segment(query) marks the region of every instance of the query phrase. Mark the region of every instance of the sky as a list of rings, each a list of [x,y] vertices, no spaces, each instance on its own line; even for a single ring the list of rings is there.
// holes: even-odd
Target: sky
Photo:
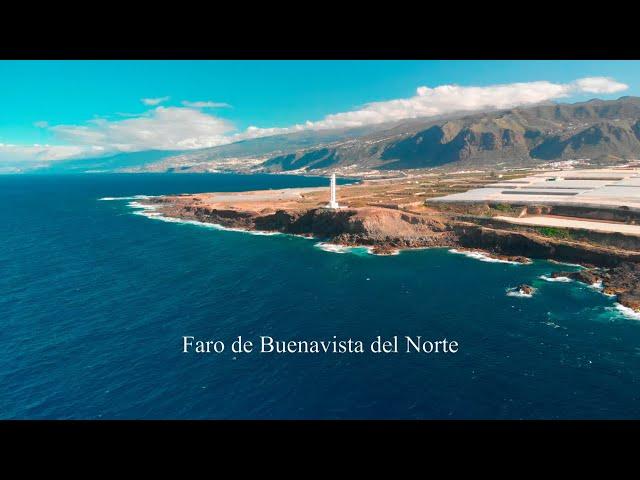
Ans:
[[[130,61],[0,61],[0,162],[44,164],[62,160],[148,150],[185,150],[209,147],[272,134],[366,125],[459,111],[491,110],[552,101],[569,102],[598,98],[611,99],[626,95],[640,95],[640,61],[209,61]]]

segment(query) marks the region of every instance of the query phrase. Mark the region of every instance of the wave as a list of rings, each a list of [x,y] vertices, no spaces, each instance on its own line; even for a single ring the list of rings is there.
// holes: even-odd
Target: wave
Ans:
[[[474,259],[485,262],[496,263],[504,263],[508,264],[521,265],[521,263],[513,261],[501,259],[493,257],[486,253],[477,251],[470,251],[454,249],[449,249],[448,252],[456,254],[461,254]]]
[[[146,217],[152,219],[163,221],[168,223],[187,224],[218,230],[250,234],[253,235],[266,236],[283,235],[279,232],[246,230],[237,228],[226,227],[219,224],[197,221],[165,216],[161,213],[156,211],[159,206],[146,204],[135,201],[130,201],[127,205],[134,210],[132,214]]]
[[[506,295],[511,297],[528,298],[532,298],[532,294],[528,294],[518,291],[508,291]]]
[[[552,277],[545,275],[541,275],[537,278],[550,282],[570,282],[574,281],[571,278],[562,276],[556,277]]]
[[[373,255],[382,256],[395,256],[400,254],[400,249],[397,249],[387,253],[374,253],[373,251],[369,252]]]
[[[254,235],[263,236],[269,236],[284,235],[280,232],[266,231],[251,231],[236,229],[226,229],[229,230],[236,231],[240,231]]]
[[[319,242],[314,245],[315,247],[328,252],[341,254],[350,253],[360,253],[364,252],[368,254],[372,254],[373,249],[372,247],[358,246],[346,246],[337,244],[333,244],[328,242]]]
[[[320,242],[313,245],[320,249],[328,252],[344,254],[350,252],[351,247],[344,246],[335,244],[331,244],[326,242]]]
[[[602,291],[604,287],[603,288],[603,284],[602,280],[601,280],[587,286],[589,286],[589,287],[599,291]]]
[[[153,205],[145,204],[135,201],[130,201],[127,205],[132,208],[136,209],[151,210],[155,210],[157,209],[157,205]]]
[[[509,288],[507,291],[506,295],[511,297],[526,298],[532,298],[534,292],[528,294],[523,292],[519,290]]]
[[[561,326],[551,321],[546,321],[548,322],[541,322],[544,324],[551,327],[556,328],[561,328]]]
[[[156,196],[144,195],[134,195],[136,196],[120,197],[104,197],[97,199],[100,201],[115,201],[132,200],[136,200],[153,198]]]
[[[557,260],[551,259],[547,260],[551,263],[561,265],[569,266],[573,267],[577,267],[581,269],[582,269],[586,268],[582,265],[573,263],[563,262]]]
[[[314,245],[315,247],[328,252],[342,254],[346,253],[359,254],[357,255],[366,254],[376,256],[396,256],[400,254],[401,250],[399,248],[388,253],[374,253],[374,247],[370,246],[348,246],[326,242],[319,242]]]
[[[640,312],[636,312],[636,311],[619,303],[615,302],[615,309],[617,310],[623,315],[628,318],[630,318],[636,320],[640,320]]]

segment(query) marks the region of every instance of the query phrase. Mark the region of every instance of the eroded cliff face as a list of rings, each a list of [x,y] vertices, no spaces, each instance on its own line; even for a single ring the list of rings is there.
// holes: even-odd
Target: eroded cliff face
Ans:
[[[453,226],[458,243],[462,246],[468,248],[479,248],[493,253],[507,255],[519,255],[531,258],[546,259],[605,267],[614,267],[625,261],[640,262],[640,254],[635,252],[621,249],[595,245],[590,243],[575,242],[549,238],[532,233],[489,228],[469,223],[458,223]]]
[[[266,209],[259,211],[247,211],[213,208],[182,201],[172,201],[171,196],[153,200],[161,206],[161,211],[164,215],[180,218],[186,218],[208,223],[213,223],[232,228],[240,228],[250,230],[273,231],[291,234],[308,235],[329,240],[346,245],[368,245],[377,247],[382,251],[388,248],[403,248],[433,246],[447,246],[456,244],[455,235],[446,218],[438,215],[428,216],[411,214],[398,210],[373,207],[333,210],[318,208],[296,210]]]
[[[616,295],[619,302],[623,305],[631,308],[636,311],[640,311],[640,265],[637,263],[625,262],[607,272],[603,281],[605,294]]]
[[[482,225],[437,212],[418,214],[387,208],[373,207],[333,210],[322,208],[298,209],[276,209],[246,210],[215,208],[190,201],[184,197],[165,197],[156,200],[165,215],[222,225],[226,227],[314,236],[344,245],[363,245],[372,246],[380,253],[386,253],[401,248],[436,247],[459,247],[484,250],[498,256],[521,257],[548,259],[605,267],[614,267],[625,261],[640,262],[640,254],[615,245],[599,243],[600,234],[594,233],[594,241],[590,242],[588,236],[574,241],[546,237],[532,232],[504,228],[497,224]]]

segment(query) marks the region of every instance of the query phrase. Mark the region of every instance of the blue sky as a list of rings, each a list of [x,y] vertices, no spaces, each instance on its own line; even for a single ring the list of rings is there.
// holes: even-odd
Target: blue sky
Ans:
[[[315,129],[364,124],[441,112],[456,108],[485,109],[544,101],[573,101],[594,98],[616,98],[623,95],[640,95],[640,62],[626,61],[0,61],[0,159],[12,155],[29,160],[50,160],[147,149],[199,148],[251,137],[308,128]],[[609,84],[602,80],[577,84],[578,79],[607,77]],[[464,88],[454,91],[436,90],[442,85],[456,85]],[[43,145],[66,147],[55,151],[43,149]],[[495,85],[517,85],[510,89],[497,90]],[[156,104],[145,104],[141,99],[158,99]],[[372,102],[385,102],[371,108],[365,107]],[[346,112],[357,112],[346,116],[331,117]],[[251,125],[260,129],[246,131]]]

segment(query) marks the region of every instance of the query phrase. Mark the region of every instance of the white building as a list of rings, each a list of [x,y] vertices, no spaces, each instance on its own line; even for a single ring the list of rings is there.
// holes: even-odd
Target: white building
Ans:
[[[328,204],[327,203],[326,208],[333,209],[339,209],[340,207],[337,201],[336,196],[336,178],[335,173],[332,173],[330,181],[330,200]]]

